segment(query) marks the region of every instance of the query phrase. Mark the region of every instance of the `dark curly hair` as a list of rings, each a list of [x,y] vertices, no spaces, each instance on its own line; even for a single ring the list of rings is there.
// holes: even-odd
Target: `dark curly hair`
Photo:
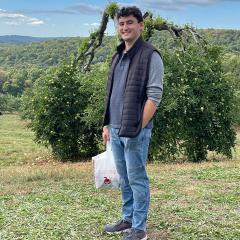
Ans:
[[[130,6],[128,7],[122,7],[117,13],[117,19],[119,20],[120,17],[127,17],[131,15],[135,17],[138,21],[139,22],[143,22],[143,18],[141,10],[135,6]]]

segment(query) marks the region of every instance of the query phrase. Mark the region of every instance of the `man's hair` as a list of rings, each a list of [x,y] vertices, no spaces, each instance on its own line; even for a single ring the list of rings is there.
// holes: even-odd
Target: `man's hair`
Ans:
[[[128,7],[122,7],[117,13],[117,19],[119,20],[120,17],[127,17],[132,15],[133,16],[139,21],[137,22],[143,22],[143,18],[141,10],[135,6],[130,6]]]

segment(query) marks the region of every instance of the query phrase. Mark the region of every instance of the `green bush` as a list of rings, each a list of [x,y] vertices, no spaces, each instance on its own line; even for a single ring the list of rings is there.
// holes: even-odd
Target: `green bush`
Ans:
[[[231,85],[224,77],[221,59],[222,55],[219,47],[209,46],[205,48],[201,48],[195,45],[189,45],[186,51],[171,52],[167,51],[163,53],[165,65],[164,92],[163,99],[159,109],[155,120],[155,124],[150,152],[151,158],[155,160],[164,159],[163,160],[175,158],[181,155],[186,157],[190,160],[196,162],[206,160],[208,151],[215,151],[231,158],[231,149],[234,145],[235,137],[235,133],[232,127],[233,121],[233,90]]]
[[[234,118],[234,122],[239,125],[240,125],[240,90],[236,90],[234,91],[235,97],[234,111],[235,113]]]
[[[235,98],[234,106],[233,112],[235,113],[234,116],[234,123],[239,124],[240,124],[240,66],[240,54],[227,53],[229,54],[225,54],[223,60],[223,66],[226,79],[233,85]]]
[[[85,89],[90,93],[89,100],[85,109],[84,114],[84,120],[86,125],[93,126],[96,130],[97,131],[102,131],[102,127],[104,110],[104,104],[106,89],[106,83],[108,72],[108,64],[104,63],[100,63],[102,64],[97,64],[93,66],[92,67],[91,71],[90,71],[84,75],[83,79],[84,89]]]
[[[89,152],[93,153],[96,145],[93,140],[90,144],[89,142],[93,137],[91,130],[86,127],[84,121],[82,120],[85,107],[88,101],[89,96],[88,92],[83,89],[83,85],[81,79],[76,70],[72,65],[63,64],[56,69],[49,72],[46,76],[42,76],[35,84],[33,90],[23,97],[22,117],[31,119],[30,127],[35,133],[37,142],[45,144],[47,146],[51,146],[54,154],[61,159],[73,159],[80,156],[86,156]]]
[[[7,94],[0,94],[0,111],[5,112],[15,112],[19,110],[21,103],[21,98],[12,96],[13,95]]]

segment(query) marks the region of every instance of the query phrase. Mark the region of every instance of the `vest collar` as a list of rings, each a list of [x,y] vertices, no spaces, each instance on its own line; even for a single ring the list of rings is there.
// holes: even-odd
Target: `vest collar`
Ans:
[[[144,42],[141,36],[135,41],[135,42],[133,46],[125,53],[131,58],[135,55],[138,50]],[[120,56],[123,52],[125,48],[125,43],[124,41],[120,43],[117,47],[117,51]]]

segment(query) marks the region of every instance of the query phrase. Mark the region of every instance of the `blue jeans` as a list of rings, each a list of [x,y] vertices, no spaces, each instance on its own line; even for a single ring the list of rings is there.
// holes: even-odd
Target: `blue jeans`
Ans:
[[[120,176],[120,189],[121,187],[123,205],[122,208],[122,217],[125,221],[132,222],[132,227],[136,229],[146,231],[146,223],[150,200],[150,196],[149,181],[146,170],[146,162],[148,154],[148,148],[151,136],[151,129],[145,128],[141,129],[140,133],[136,137],[132,138],[124,137],[119,137],[118,134],[119,129],[115,128],[110,128],[110,140],[111,146],[116,164],[116,168]]]

